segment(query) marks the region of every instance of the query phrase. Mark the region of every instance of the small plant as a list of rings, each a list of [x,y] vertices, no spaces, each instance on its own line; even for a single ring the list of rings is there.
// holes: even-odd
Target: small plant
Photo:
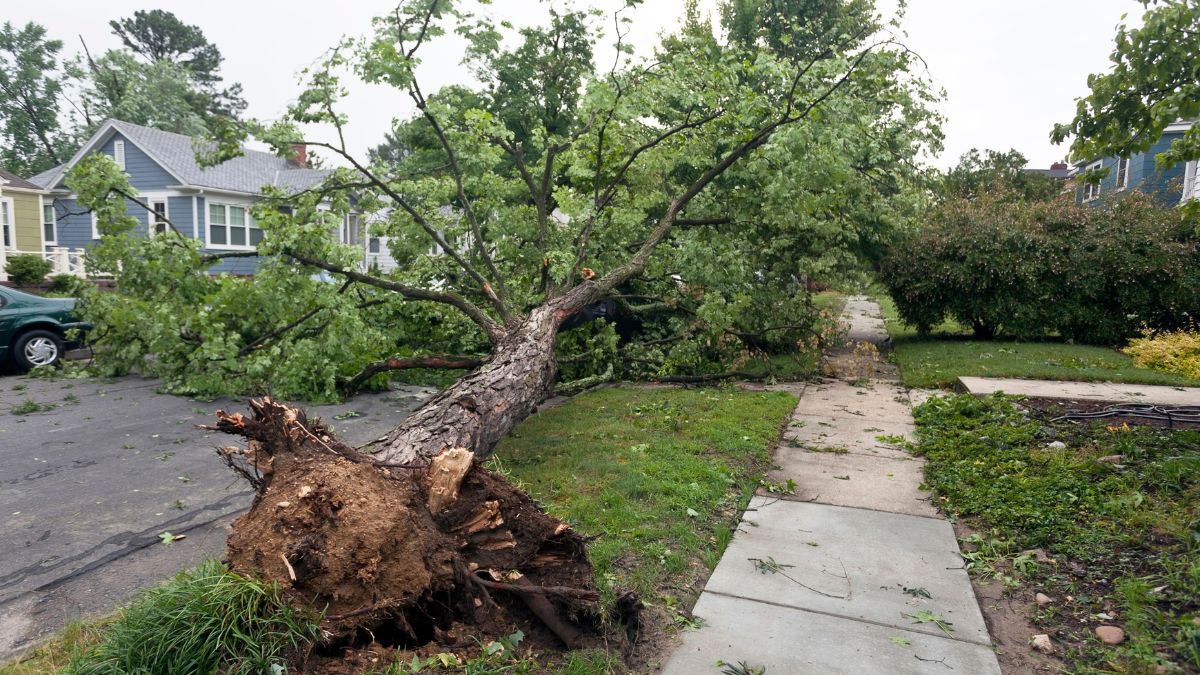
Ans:
[[[31,286],[41,283],[53,268],[53,264],[39,256],[26,254],[12,256],[7,259],[5,268],[11,281],[18,286]]]
[[[11,413],[14,415],[21,416],[36,413],[43,410],[43,405],[27,397],[20,404],[14,405],[11,409]],[[50,408],[44,408],[48,410]]]
[[[1177,374],[1194,379],[1200,379],[1200,329],[1195,328],[1188,330],[1169,331],[1156,333],[1146,331],[1142,337],[1132,339],[1122,351],[1132,357],[1135,364],[1139,366]]]
[[[78,404],[80,400],[79,397],[73,394],[69,394],[62,399],[63,403],[68,404]]]

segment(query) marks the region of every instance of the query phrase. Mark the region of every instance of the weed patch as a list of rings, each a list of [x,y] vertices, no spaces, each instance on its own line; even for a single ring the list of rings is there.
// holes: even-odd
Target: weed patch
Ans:
[[[913,449],[927,458],[926,479],[943,509],[978,531],[963,541],[967,569],[975,576],[1001,580],[1011,590],[1027,584],[1063,600],[1060,604],[1036,611],[1034,623],[1066,645],[1066,658],[1079,670],[1118,668],[1139,673],[1160,666],[1200,670],[1200,515],[1200,431],[1104,424],[1055,423],[1011,398],[998,395],[984,398],[965,395],[934,398],[914,411],[920,444]],[[1123,625],[1129,640],[1115,648],[1101,645],[1091,633],[1100,624]]]

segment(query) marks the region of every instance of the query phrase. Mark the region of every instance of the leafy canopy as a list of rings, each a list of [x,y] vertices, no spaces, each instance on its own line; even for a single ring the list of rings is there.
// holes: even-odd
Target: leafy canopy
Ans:
[[[60,163],[65,157],[59,119],[60,105],[63,90],[62,75],[59,69],[59,53],[63,46],[61,41],[48,39],[45,28],[32,22],[19,29],[8,21],[0,29],[0,166],[25,177],[46,170]]]
[[[1167,127],[1175,122],[1200,118],[1200,34],[1200,4],[1191,1],[1141,0],[1146,9],[1141,28],[1130,28],[1125,22],[1118,26],[1115,45],[1110,57],[1113,66],[1110,72],[1088,76],[1089,95],[1077,101],[1076,115],[1070,123],[1055,125],[1051,138],[1056,144],[1072,138],[1071,151],[1074,158],[1084,160],[1105,156],[1128,156],[1146,150],[1161,138]],[[1200,158],[1200,128],[1194,126],[1155,159],[1161,169],[1183,161]]]
[[[254,281],[213,279],[204,272],[221,260],[180,239],[190,253],[167,262],[165,243],[115,232],[125,243],[97,249],[110,266],[137,255],[146,262],[122,266],[122,294],[134,298],[163,346],[149,348],[157,368],[174,370],[180,383],[196,383],[201,367],[236,373],[238,362],[266,349],[277,350],[272,377],[286,379],[292,352],[310,353],[339,331],[335,319],[377,338],[372,347],[340,351],[310,395],[330,396],[336,382],[369,361],[392,355],[487,351],[546,304],[578,309],[604,301],[626,320],[619,341],[610,329],[582,326],[588,337],[568,340],[572,360],[633,375],[720,372],[758,350],[790,351],[822,331],[806,292],[808,279],[834,280],[855,273],[925,201],[923,155],[940,144],[939,118],[929,108],[935,96],[914,67],[916,57],[892,39],[868,2],[813,3],[815,15],[834,14],[822,33],[800,19],[775,24],[775,37],[736,37],[730,23],[743,9],[729,9],[719,27],[693,13],[646,59],[635,58],[625,41],[635,2],[610,17],[571,8],[549,11],[544,23],[519,29],[492,22],[466,2],[412,0],[374,21],[372,34],[339,43],[324,62],[306,72],[304,90],[282,121],[245,126],[283,153],[302,140],[340,166],[319,188],[297,194],[273,193],[255,213],[266,235],[257,252],[265,261]],[[396,122],[385,143],[363,160],[349,151],[341,137],[350,120],[340,110],[349,77],[398,89],[412,100],[416,114]],[[421,47],[452,32],[466,41],[464,59],[481,83],[427,93],[421,83]],[[385,237],[397,267],[393,272],[360,271],[361,254],[330,239],[330,225],[363,215],[372,236]],[[187,318],[188,309],[126,278],[141,270],[186,275],[208,306],[224,306],[228,313]],[[617,56],[613,64],[594,64],[595,42],[611,21]],[[113,199],[103,167],[92,165],[76,181],[96,183],[91,199]],[[336,140],[315,140],[304,133],[314,125],[328,125]],[[311,308],[328,300],[339,312],[306,319]],[[214,160],[240,152],[228,134]],[[312,282],[317,271],[342,283]]]

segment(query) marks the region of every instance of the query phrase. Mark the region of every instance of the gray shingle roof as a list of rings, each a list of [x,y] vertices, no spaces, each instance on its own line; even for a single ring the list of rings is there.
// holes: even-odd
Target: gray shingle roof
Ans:
[[[197,149],[204,150],[207,142],[188,136],[114,120],[111,126],[159,162],[186,185],[258,194],[267,186],[282,188],[288,192],[297,192],[316,185],[329,175],[329,171],[298,167],[289,160],[261,151],[245,149],[243,155],[211,167],[202,167],[196,160]],[[44,186],[59,181],[57,175],[62,167],[34,176],[32,181]]]
[[[35,190],[41,190],[42,188],[36,184],[21,178],[17,175],[0,168],[0,187],[7,186],[15,188]]]

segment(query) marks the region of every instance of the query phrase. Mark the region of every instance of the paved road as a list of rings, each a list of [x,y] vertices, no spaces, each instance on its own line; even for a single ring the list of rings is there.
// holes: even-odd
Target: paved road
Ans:
[[[211,423],[216,409],[238,410],[244,405],[235,401],[204,402],[157,393],[158,382],[139,378],[46,381],[19,377],[0,377],[0,661],[59,629],[72,618],[110,612],[136,590],[207,558],[222,557],[227,524],[250,504],[251,492],[218,458],[214,449],[235,439],[194,428],[196,424]],[[356,445],[378,438],[433,392],[429,389],[413,387],[382,394],[360,396],[342,405],[312,407],[309,412],[330,421],[342,438]],[[157,536],[166,530],[189,538],[165,547]],[[32,399],[44,409],[21,415],[12,411]]]

